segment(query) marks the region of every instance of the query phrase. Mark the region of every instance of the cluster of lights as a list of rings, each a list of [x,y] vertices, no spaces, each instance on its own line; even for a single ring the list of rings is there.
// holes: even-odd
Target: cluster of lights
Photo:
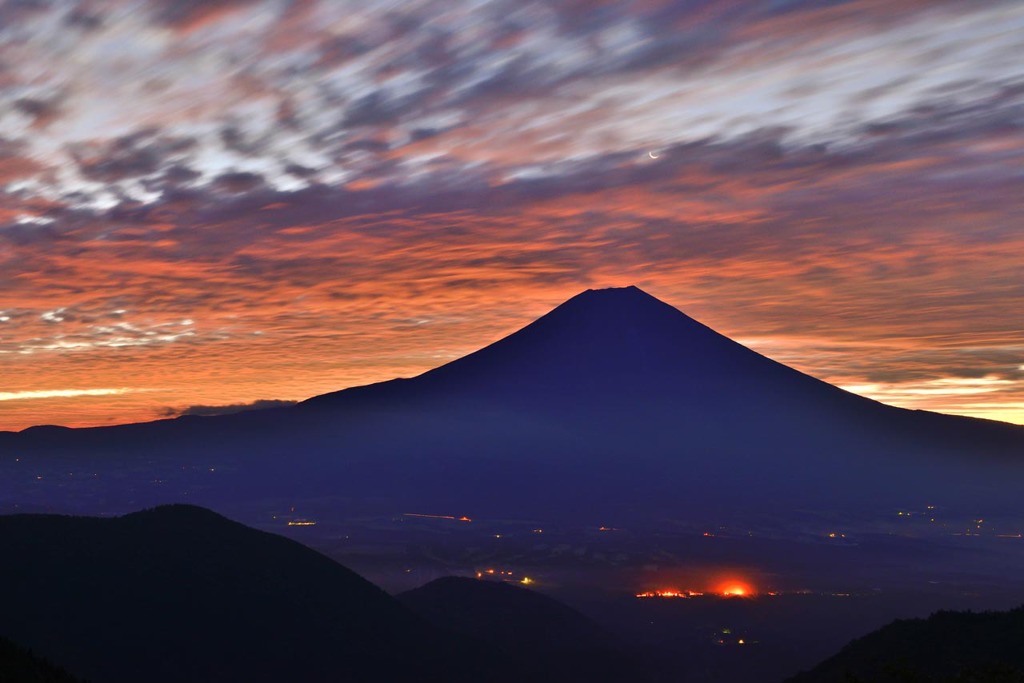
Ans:
[[[721,629],[720,635],[716,641],[717,645],[728,645],[732,643],[733,633],[732,629],[728,628]],[[740,645],[744,645],[748,642],[743,638],[736,638],[735,644]],[[759,641],[751,641],[756,643]]]
[[[484,570],[476,572],[476,578],[482,578],[486,575],[490,576],[509,577],[513,577],[513,572],[509,570],[498,570],[491,568]]]
[[[687,598],[700,597],[708,594],[723,597],[748,597],[756,594],[755,590],[748,584],[736,582],[730,582],[720,585],[716,589],[706,592],[689,590],[663,589],[639,592],[635,594],[635,598]],[[769,594],[774,595],[774,592]]]
[[[514,580],[513,575],[515,574],[510,570],[502,570],[491,568],[483,570],[478,570],[475,574],[477,579],[482,579],[486,577],[491,577],[502,578],[505,580]],[[531,585],[535,583],[535,580],[528,576],[524,576],[518,580],[518,583],[525,585]]]
[[[641,598],[687,598],[703,596],[705,593],[687,590],[682,591],[670,590],[656,590],[654,591],[648,591],[637,593],[634,597]]]

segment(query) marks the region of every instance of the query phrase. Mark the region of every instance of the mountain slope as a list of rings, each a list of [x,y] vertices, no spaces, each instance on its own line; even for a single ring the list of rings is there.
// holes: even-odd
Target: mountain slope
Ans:
[[[458,577],[445,577],[396,596],[399,601],[428,622],[464,637],[478,638],[505,655],[521,680],[539,680],[636,681],[645,680],[647,674],[638,658],[629,657],[619,650],[614,638],[599,625],[570,607],[537,592],[500,582]]]
[[[467,635],[475,635],[509,647],[549,650],[567,648],[582,651],[598,651],[611,646],[612,638],[603,628],[575,610],[540,593],[501,582],[458,577],[445,577],[396,596],[401,603],[431,623]]]

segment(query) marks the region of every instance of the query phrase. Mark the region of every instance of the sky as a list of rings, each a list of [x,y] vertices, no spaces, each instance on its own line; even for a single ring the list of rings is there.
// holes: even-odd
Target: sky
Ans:
[[[612,3],[595,0],[267,0],[0,0],[0,430],[39,424],[100,425],[293,401],[345,387],[419,373],[496,341],[586,288],[634,284],[755,350],[839,386],[896,405],[1024,423],[1024,3],[975,0],[638,0]]]

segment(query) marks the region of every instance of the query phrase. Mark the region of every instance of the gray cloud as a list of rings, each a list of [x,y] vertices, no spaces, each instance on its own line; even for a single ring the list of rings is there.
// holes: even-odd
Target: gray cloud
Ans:
[[[218,175],[213,182],[213,187],[221,191],[234,194],[243,193],[256,189],[264,184],[264,180],[263,176],[257,173],[238,171],[233,171]]]
[[[165,417],[200,416],[209,416],[224,415],[253,410],[262,410],[289,407],[295,405],[297,401],[262,399],[247,403],[212,406],[208,405],[194,405],[183,408],[166,408],[159,413]]]
[[[197,141],[189,137],[164,135],[159,129],[148,128],[105,142],[73,145],[69,150],[83,176],[91,180],[112,182],[152,175],[168,168],[196,146]]]
[[[61,108],[61,96],[54,96],[49,98],[37,97],[24,97],[13,101],[13,109],[29,117],[32,121],[32,125],[42,127],[48,126],[59,116]]]
[[[109,140],[74,141],[67,147],[83,178],[108,185],[132,181],[157,195],[166,183],[214,183],[227,192],[252,191],[259,181],[232,182],[232,173],[260,174],[263,182],[282,189],[319,181],[335,183],[340,172],[348,179],[391,182],[408,175],[415,165],[448,174],[455,170],[512,174],[522,162],[500,160],[502,147],[518,146],[517,129],[549,120],[536,136],[547,140],[561,129],[574,159],[585,153],[598,157],[646,149],[646,143],[619,132],[602,131],[601,118],[619,118],[621,132],[652,125],[651,136],[669,137],[664,146],[681,145],[678,132],[694,122],[680,119],[669,131],[649,122],[679,117],[691,108],[681,99],[673,117],[656,109],[693,87],[701,90],[706,67],[726,81],[738,66],[729,62],[734,48],[762,49],[784,69],[791,45],[818,25],[834,31],[836,42],[865,33],[866,27],[885,28],[925,16],[918,5],[866,14],[852,3],[787,2],[783,3],[583,3],[567,0],[554,3],[499,0],[464,6],[433,0],[414,0],[401,6],[369,0],[350,31],[326,33],[318,28],[333,19],[347,27],[346,10],[331,3],[276,3],[235,0],[208,2],[153,0],[148,4],[152,20],[190,32],[194,27],[217,26],[217,38],[187,35],[187,48],[145,54],[141,59],[159,59],[123,76],[130,91],[109,93],[111,100],[132,95],[126,107],[158,105],[146,119],[162,118],[165,111],[182,111],[181,122],[207,128],[202,135],[167,122]],[[902,96],[920,79],[917,71],[849,93],[851,103]],[[114,5],[92,7],[89,23],[111,40],[136,29]],[[459,157],[466,140],[459,133],[472,124],[481,144],[493,148],[495,160],[485,165]],[[819,78],[801,95],[787,94],[773,111],[783,112],[810,97],[825,95],[842,80]],[[656,110],[637,117],[631,95],[615,95],[635,74],[636,84],[650,83],[645,97]],[[574,120],[562,113],[568,103],[586,103],[592,94],[606,114]],[[759,118],[738,111],[734,116],[708,114],[724,128],[746,129]],[[155,201],[123,188],[102,191],[102,200]],[[33,95],[16,101],[24,111],[41,113],[49,104]],[[937,3],[936,26],[957,16],[955,3]],[[1003,98],[1020,103],[1019,85],[1003,77]],[[990,82],[962,79],[975,102]],[[98,190],[76,187],[64,193],[84,203]],[[859,132],[871,137],[892,123],[876,119]],[[172,167],[189,169],[199,177],[181,181],[166,171]],[[790,137],[799,134],[797,122],[763,123],[790,127]],[[67,55],[55,55],[54,69],[68,63]],[[963,111],[960,116],[982,115],[980,102],[975,111]],[[228,155],[210,153],[216,145]],[[210,73],[203,64],[221,65]],[[415,147],[428,146],[426,157]],[[950,93],[937,90],[940,101]],[[50,46],[40,38],[40,51]]]
[[[260,0],[153,0],[152,5],[155,9],[154,16],[160,22],[180,28],[184,28],[224,9],[237,9],[260,4]]]

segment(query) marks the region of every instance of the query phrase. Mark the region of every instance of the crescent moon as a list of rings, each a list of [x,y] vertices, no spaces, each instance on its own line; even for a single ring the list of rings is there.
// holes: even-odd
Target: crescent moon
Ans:
[[[649,156],[652,159],[656,159],[660,157],[653,152],[648,152]]]

